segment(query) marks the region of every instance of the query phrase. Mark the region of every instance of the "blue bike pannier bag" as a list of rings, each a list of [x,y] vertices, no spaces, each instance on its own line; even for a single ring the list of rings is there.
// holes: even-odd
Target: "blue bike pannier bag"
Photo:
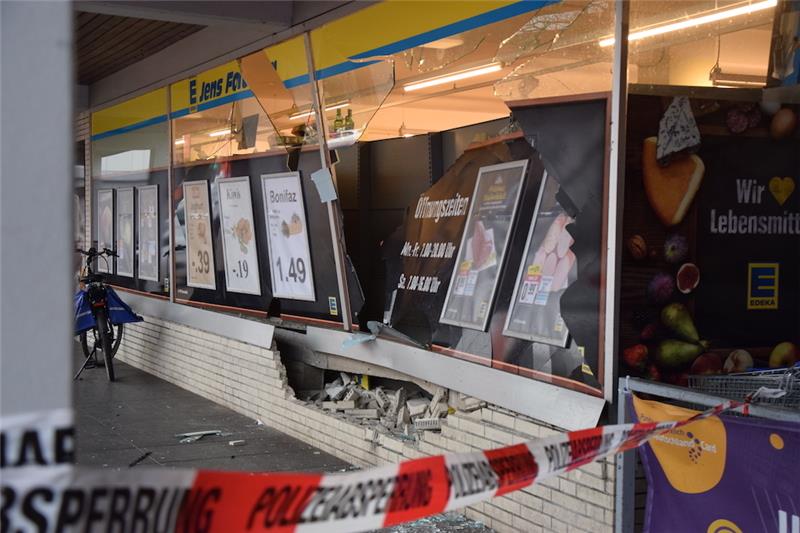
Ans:
[[[83,332],[95,327],[96,323],[87,294],[85,290],[79,290],[74,296],[75,321],[74,322],[75,335],[78,335]]]
[[[139,316],[126,304],[122,300],[112,288],[107,286],[106,289],[106,297],[110,320],[112,324],[119,324],[137,322],[143,321],[143,318]]]

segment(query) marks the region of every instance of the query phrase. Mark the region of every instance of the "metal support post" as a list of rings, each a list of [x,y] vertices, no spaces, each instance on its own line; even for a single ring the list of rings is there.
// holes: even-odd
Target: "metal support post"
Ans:
[[[609,169],[606,263],[604,354],[605,399],[614,402],[614,382],[617,375],[619,291],[622,245],[621,241],[624,203],[626,128],[629,11],[630,5],[628,1],[616,1],[615,6],[615,37],[613,61]],[[635,474],[636,451],[632,450],[616,456],[615,497],[615,513],[614,526],[617,533],[633,531],[634,520]],[[617,408],[617,423],[627,422],[626,403],[626,392],[621,384],[616,396]]]
[[[619,292],[622,245],[621,240],[624,202],[626,113],[627,93],[628,26],[629,10],[629,1],[616,1],[615,6],[615,34],[611,104],[611,115],[607,220],[606,253],[605,317],[604,326],[604,353],[605,399],[612,403],[614,398],[614,379],[617,373]]]
[[[341,212],[339,200],[335,199],[327,203],[329,221],[338,286],[343,326],[344,331],[350,331],[352,327],[352,320],[346,266],[344,260],[346,252],[344,246]],[[317,79],[310,35],[308,31],[304,35],[309,78],[312,94],[312,101],[316,118],[321,163],[324,168],[329,168],[335,186],[337,185],[335,169],[331,162],[330,153],[327,142],[327,125],[324,112],[324,105],[323,90]]]
[[[616,533],[627,533],[633,531],[634,523],[635,497],[635,468],[638,452],[634,449],[616,455],[615,498],[614,528]],[[627,402],[627,396],[628,392],[625,388],[623,379],[620,378],[617,399],[617,423],[628,423]]]
[[[174,154],[173,125],[170,114],[171,112],[171,85],[166,85],[166,95],[168,135],[169,149],[168,147],[169,160],[167,170],[167,189],[166,193],[169,200],[168,213],[169,239],[168,276],[169,276],[168,285],[165,283],[165,289],[169,291],[169,301],[175,304],[175,246],[174,237],[175,233],[173,207],[173,198]]]

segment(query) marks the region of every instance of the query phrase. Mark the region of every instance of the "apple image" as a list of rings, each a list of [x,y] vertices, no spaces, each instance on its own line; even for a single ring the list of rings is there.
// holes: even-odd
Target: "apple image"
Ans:
[[[769,360],[769,368],[779,368],[793,366],[800,358],[800,352],[797,346],[791,342],[782,342],[775,346],[770,355]]]
[[[722,361],[719,355],[712,353],[705,353],[696,358],[691,367],[689,373],[695,375],[721,374],[723,367]]]
[[[728,356],[723,365],[723,372],[728,373],[735,373],[744,372],[748,369],[754,367],[754,361],[750,353],[742,349],[738,349],[731,352]]]

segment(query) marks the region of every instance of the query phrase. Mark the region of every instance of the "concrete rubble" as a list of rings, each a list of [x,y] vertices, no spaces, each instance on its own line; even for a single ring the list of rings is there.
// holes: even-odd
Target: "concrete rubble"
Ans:
[[[384,386],[369,387],[369,380],[359,379],[359,375],[350,375],[341,371],[334,380],[325,384],[322,390],[314,392],[307,398],[323,409],[333,412],[352,420],[375,427],[376,431],[406,438],[413,438],[414,434],[423,431],[441,431],[442,420],[449,414],[448,395],[446,389],[439,389],[430,397],[416,387],[405,387],[399,384],[393,387]]]

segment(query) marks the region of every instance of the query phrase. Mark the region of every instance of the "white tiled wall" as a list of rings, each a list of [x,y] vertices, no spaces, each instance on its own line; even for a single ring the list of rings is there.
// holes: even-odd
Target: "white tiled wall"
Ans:
[[[459,412],[449,415],[441,433],[427,432],[418,443],[396,439],[314,407],[294,398],[279,353],[169,322],[146,317],[144,323],[128,325],[118,356],[121,360],[264,423],[359,466],[371,466],[444,453],[473,451],[497,447],[554,434],[556,430],[509,411],[491,406],[469,413]],[[598,533],[613,530],[614,463],[599,460],[556,479],[547,480],[530,488],[468,508],[465,513],[501,532],[584,531]]]

